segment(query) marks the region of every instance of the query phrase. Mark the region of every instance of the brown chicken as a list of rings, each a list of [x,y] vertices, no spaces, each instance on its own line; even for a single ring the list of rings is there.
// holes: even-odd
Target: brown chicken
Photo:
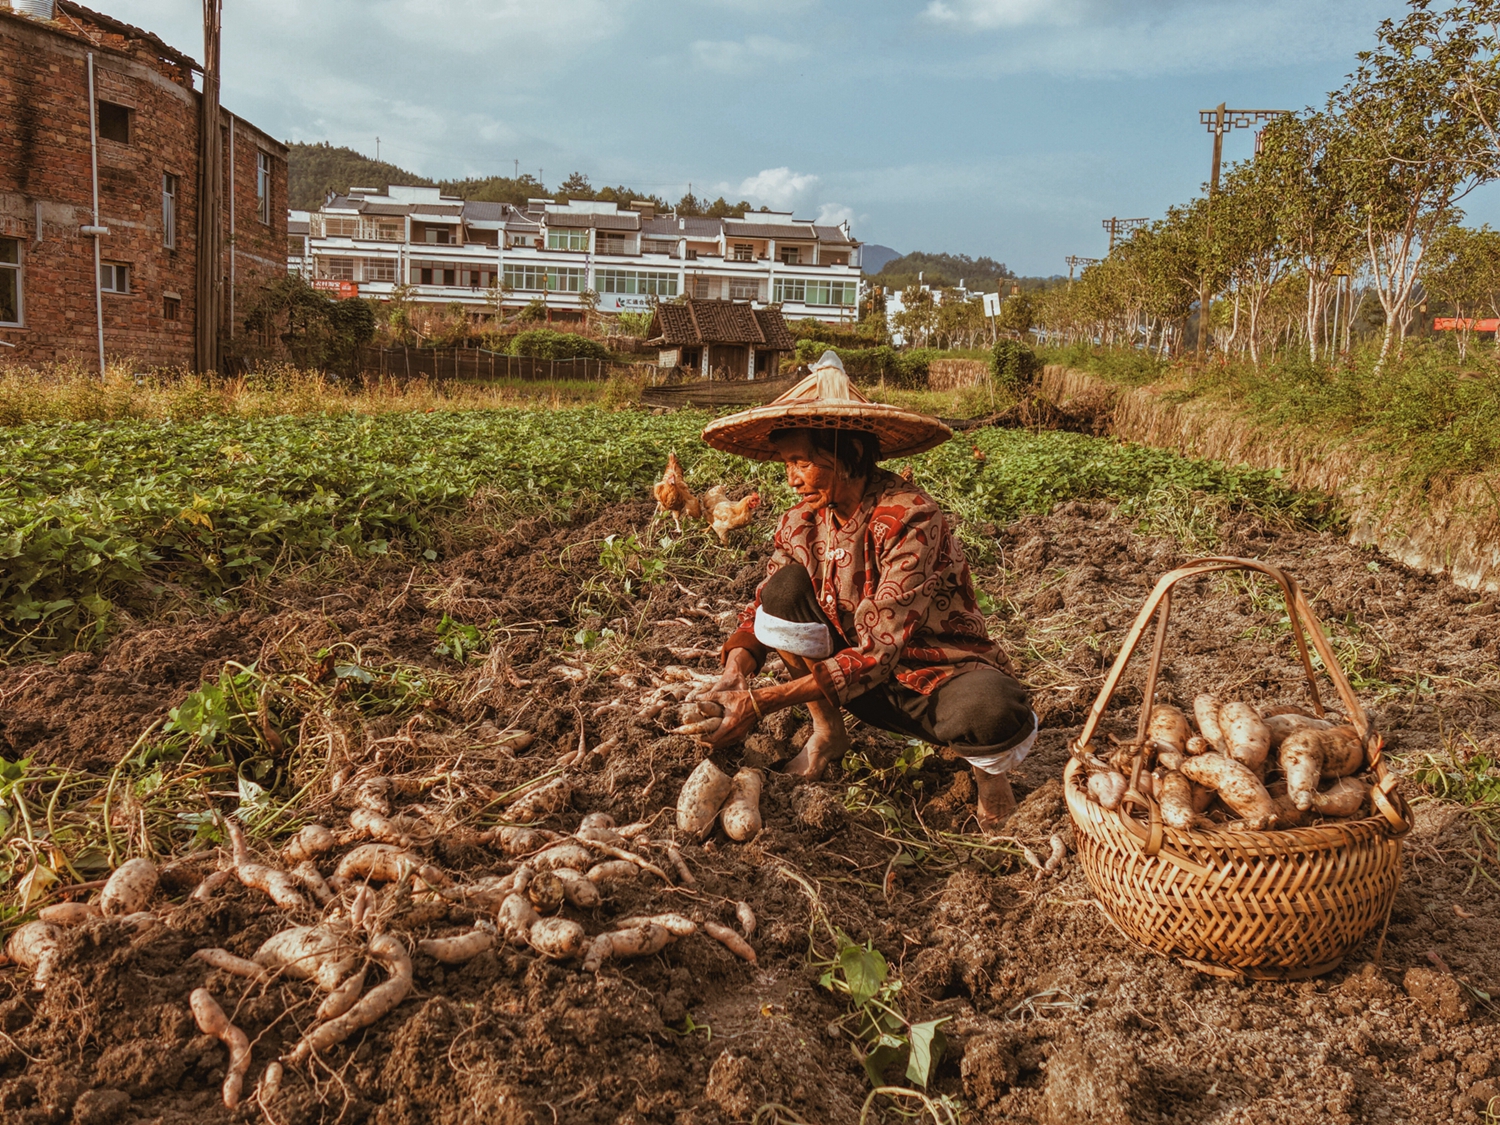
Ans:
[[[675,453],[669,453],[668,461],[662,477],[653,487],[652,493],[658,505],[655,515],[659,516],[664,512],[670,512],[679,533],[681,530],[681,516],[685,514],[693,518],[699,517],[702,512],[700,501],[686,486],[683,471]]]
[[[752,512],[762,503],[758,493],[752,492],[737,502],[722,500],[714,505],[710,513],[710,524],[722,543],[727,544],[729,531],[745,526],[751,522]]]

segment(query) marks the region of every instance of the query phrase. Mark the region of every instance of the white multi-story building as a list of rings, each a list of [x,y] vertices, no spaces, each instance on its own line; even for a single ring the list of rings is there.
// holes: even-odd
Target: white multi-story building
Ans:
[[[311,279],[320,288],[378,299],[388,298],[398,285],[409,286],[409,299],[438,304],[461,303],[480,312],[518,308],[540,299],[554,315],[575,316],[591,301],[602,312],[638,311],[680,296],[780,305],[787,320],[810,316],[831,322],[856,320],[860,291],[859,243],[852,238],[847,222],[836,227],[793,218],[792,212],[753,212],[740,219],[658,215],[652,205],[638,202],[622,212],[614,202],[532,200],[524,207],[443,196],[438,188],[391,185],[385,192],[355,187],[313,212],[289,213],[289,269]]]

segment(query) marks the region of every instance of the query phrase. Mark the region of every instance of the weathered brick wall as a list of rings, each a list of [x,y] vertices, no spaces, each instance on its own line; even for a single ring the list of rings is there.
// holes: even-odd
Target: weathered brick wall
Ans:
[[[287,274],[287,218],[288,194],[286,153],[283,146],[244,120],[234,118],[234,195],[231,202],[228,191],[230,154],[226,131],[225,151],[226,171],[226,217],[224,229],[226,254],[231,244],[228,211],[232,201],[234,214],[232,271],[234,298],[222,321],[225,333],[241,334],[244,318],[264,283]],[[269,223],[260,221],[256,191],[257,175],[257,154],[264,151],[271,156],[272,181],[270,194]],[[231,293],[226,283],[225,294]]]
[[[131,108],[129,144],[98,140],[100,221],[111,233],[101,239],[102,259],[130,266],[130,293],[102,296],[106,354],[146,366],[191,366],[194,356],[198,94],[182,85],[183,71],[116,37],[96,47],[52,24],[40,24],[0,9],[0,235],[23,239],[24,326],[0,329],[0,338],[19,346],[0,351],[0,361],[37,362],[74,359],[92,365],[97,353],[92,239],[78,232],[91,218],[91,193],[87,51],[95,51],[96,97]],[[285,149],[242,121],[235,130],[236,282],[241,294],[284,269],[286,182]],[[255,207],[255,152],[259,147],[273,154],[271,224],[259,223]],[[162,178],[165,172],[178,177],[176,248],[164,246]],[[224,276],[229,274],[229,113],[225,113]],[[176,297],[178,320],[167,319],[167,298]]]

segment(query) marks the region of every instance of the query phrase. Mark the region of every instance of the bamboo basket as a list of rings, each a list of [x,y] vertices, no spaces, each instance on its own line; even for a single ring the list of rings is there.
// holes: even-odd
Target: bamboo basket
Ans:
[[[1352,948],[1388,919],[1399,881],[1402,837],[1411,827],[1410,813],[1381,754],[1382,742],[1340,668],[1321,627],[1296,582],[1282,570],[1254,560],[1213,557],[1194,560],[1161,577],[1142,608],[1091,709],[1064,774],[1065,797],[1075,829],[1077,856],[1108,917],[1124,934],[1145,947],[1219,976],[1298,980],[1333,970]],[[1181,831],[1163,824],[1158,803],[1138,790],[1149,717],[1162,660],[1173,587],[1185,579],[1234,569],[1270,575],[1281,587],[1315,714],[1325,714],[1307,644],[1308,637],[1365,747],[1373,780],[1374,816],[1277,831]],[[1153,616],[1156,627],[1137,734],[1128,746],[1135,756],[1126,797],[1117,811],[1107,810],[1087,798],[1087,763],[1100,764],[1091,739]]]

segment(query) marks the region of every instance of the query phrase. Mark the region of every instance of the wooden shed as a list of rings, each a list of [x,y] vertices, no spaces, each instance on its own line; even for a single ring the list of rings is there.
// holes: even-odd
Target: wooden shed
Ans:
[[[658,304],[649,332],[648,344],[659,349],[659,367],[683,368],[713,379],[764,379],[778,376],[781,356],[794,350],[795,344],[778,307],[754,308],[749,302],[687,298],[680,304]]]

